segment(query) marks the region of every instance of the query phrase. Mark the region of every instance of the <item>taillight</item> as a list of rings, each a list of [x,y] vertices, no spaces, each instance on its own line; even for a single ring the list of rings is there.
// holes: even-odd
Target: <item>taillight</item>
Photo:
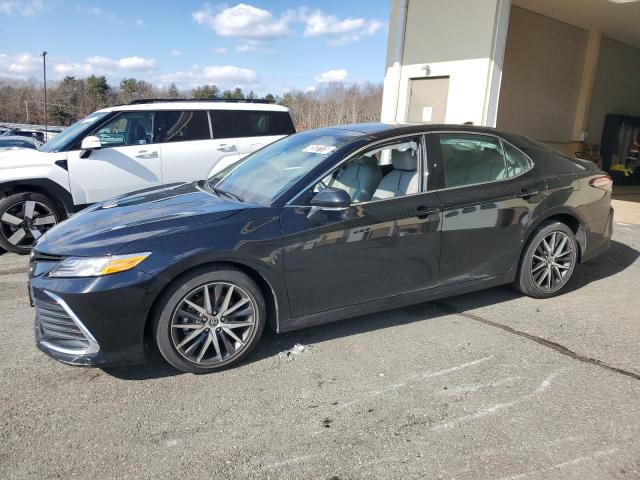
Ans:
[[[590,181],[590,185],[593,187],[605,190],[611,192],[612,190],[613,180],[608,174],[603,176],[597,177]]]

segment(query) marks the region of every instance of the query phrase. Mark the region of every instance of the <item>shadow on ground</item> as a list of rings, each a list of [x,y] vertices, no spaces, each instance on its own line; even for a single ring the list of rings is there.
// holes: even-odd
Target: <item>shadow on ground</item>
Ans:
[[[429,302],[396,309],[278,335],[267,328],[256,349],[244,363],[250,363],[277,355],[290,349],[297,344],[315,344],[334,339],[435,318],[449,314]],[[574,291],[590,283],[615,275],[633,264],[640,255],[638,251],[622,243],[613,241],[609,250],[595,259],[577,266],[564,294]],[[168,365],[155,350],[146,364],[133,366],[104,369],[105,373],[123,380],[143,380],[183,374]],[[508,286],[502,286],[449,298],[448,303],[456,303],[456,300],[463,300],[467,309],[473,309],[517,299],[520,295]]]

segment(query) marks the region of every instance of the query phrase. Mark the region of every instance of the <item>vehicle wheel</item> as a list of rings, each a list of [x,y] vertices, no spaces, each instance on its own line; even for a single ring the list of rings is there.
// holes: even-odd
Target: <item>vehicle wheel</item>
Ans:
[[[568,282],[574,270],[577,259],[578,246],[574,235],[571,229],[563,223],[555,221],[542,223],[529,242],[523,254],[514,286],[519,292],[534,298],[546,298],[556,295]]]
[[[178,284],[163,296],[157,309],[154,321],[155,340],[161,354],[171,365],[180,370],[193,373],[205,373],[225,368],[238,363],[250,353],[258,342],[264,329],[266,312],[264,299],[258,286],[246,275],[238,270],[226,268],[216,268],[195,271],[182,278]]]
[[[28,254],[35,243],[44,233],[60,222],[63,218],[53,201],[45,195],[32,192],[24,192],[10,195],[0,200],[0,246],[8,251],[20,254]]]

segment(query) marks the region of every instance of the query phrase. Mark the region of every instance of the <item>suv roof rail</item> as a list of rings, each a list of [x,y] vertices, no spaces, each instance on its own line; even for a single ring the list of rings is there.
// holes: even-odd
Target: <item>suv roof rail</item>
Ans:
[[[263,99],[224,99],[220,98],[200,99],[195,99],[193,98],[187,99],[165,98],[167,99],[159,98],[150,98],[146,99],[137,99],[128,103],[128,105],[147,104],[169,102],[219,102],[242,103],[272,104],[276,101],[275,100]]]

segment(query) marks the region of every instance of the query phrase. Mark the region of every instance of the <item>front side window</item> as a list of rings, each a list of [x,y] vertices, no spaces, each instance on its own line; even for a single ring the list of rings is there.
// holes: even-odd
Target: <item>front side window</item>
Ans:
[[[154,143],[153,136],[153,112],[124,112],[91,134],[99,138],[103,147],[118,147],[136,145],[144,145]]]
[[[163,143],[187,141],[200,140],[206,140],[211,138],[210,133],[208,115],[206,111],[159,111],[155,113],[154,130],[155,143]]]
[[[447,187],[455,187],[490,182],[507,178],[506,167],[500,140],[496,137],[473,134],[455,133],[457,134],[440,134],[439,138],[444,166]]]
[[[327,159],[334,151],[355,139],[361,133],[343,129],[320,129],[299,133],[270,144],[234,164],[231,169],[226,169],[209,179],[209,184],[217,190],[227,193],[243,201],[263,205],[269,205],[280,195]]]
[[[349,193],[353,204],[376,200],[396,198],[418,193],[420,189],[419,172],[419,139],[411,139],[396,143],[377,147],[359,154],[342,165],[324,178],[313,187],[314,193],[328,187],[341,189]]]

